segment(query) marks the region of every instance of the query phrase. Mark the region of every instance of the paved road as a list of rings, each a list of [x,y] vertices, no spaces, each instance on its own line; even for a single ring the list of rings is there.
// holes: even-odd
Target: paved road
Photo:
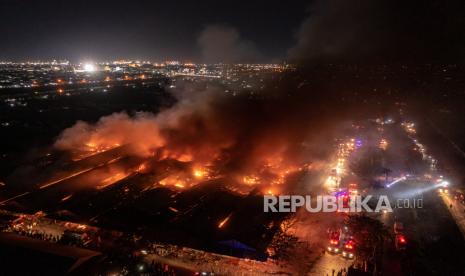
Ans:
[[[327,275],[332,276],[332,275],[336,276],[339,270],[347,269],[353,262],[352,260],[348,260],[343,258],[339,255],[335,255],[327,253],[325,253],[316,261],[309,274],[310,275],[321,275],[325,276]]]
[[[444,194],[440,195],[444,203],[447,207],[465,239],[465,206],[459,202],[455,201],[450,195]]]
[[[354,261],[342,258],[340,255],[335,255],[325,252],[328,240],[328,236],[327,232],[328,228],[333,228],[340,227],[342,224],[346,215],[342,213],[324,213],[320,212],[316,213],[311,213],[301,208],[296,216],[297,221],[293,230],[293,235],[297,236],[299,240],[308,243],[311,250],[314,254],[309,255],[307,258],[308,265],[306,270],[305,270],[308,275],[332,275],[334,269],[337,276],[337,272],[345,268],[347,269]]]
[[[422,208],[405,208],[406,206],[400,205],[395,208],[393,213],[382,214],[378,217],[392,232],[394,222],[398,221],[404,224],[408,244],[406,252],[396,252],[393,246],[393,242],[387,245],[383,270],[390,271],[399,264],[403,275],[413,274],[418,275],[465,275],[465,265],[457,265],[465,262],[465,242],[461,233],[449,211],[448,197],[438,195],[437,190],[428,188],[431,184],[416,182],[401,182],[392,188],[382,190],[397,204],[397,198],[408,198],[410,204],[421,199],[423,203]],[[463,228],[464,214],[456,210],[449,210],[453,215],[460,216]],[[415,191],[424,191],[414,195]]]

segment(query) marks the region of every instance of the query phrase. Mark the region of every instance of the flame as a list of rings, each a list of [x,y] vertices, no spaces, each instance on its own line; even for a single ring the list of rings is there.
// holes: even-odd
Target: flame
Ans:
[[[186,179],[185,179],[180,175],[179,175],[173,174],[175,175],[170,175],[167,177],[159,181],[159,184],[163,186],[170,186],[182,189],[186,187],[187,183]]]
[[[147,113],[130,116],[124,113],[116,113],[102,118],[95,124],[80,122],[63,132],[55,145],[59,150],[69,150],[73,156],[73,160],[79,160],[124,145],[121,149],[111,151],[125,157],[124,162],[133,162],[134,157],[141,161],[128,172],[117,172],[99,181],[98,189],[101,189],[115,183],[133,173],[151,173],[162,177],[152,180],[147,185],[148,189],[153,189],[160,185],[172,188],[187,189],[214,177],[226,178],[225,185],[232,190],[244,193],[257,189],[264,194],[273,194],[282,193],[284,188],[277,186],[285,184],[290,175],[311,167],[303,160],[292,158],[288,144],[288,139],[271,132],[257,138],[262,139],[250,144],[250,148],[237,148],[238,133],[224,129],[224,122],[202,117],[203,111],[208,112],[210,107],[202,102],[199,108],[193,102],[187,102],[187,111],[181,101],[175,107],[155,115]],[[341,159],[337,163],[338,174],[346,162]],[[344,149],[353,148],[353,141],[345,142]],[[198,135],[205,132],[206,136]],[[167,166],[166,171],[162,166]],[[194,111],[190,110],[194,105]]]
[[[105,178],[101,183],[101,184],[97,186],[97,189],[103,189],[114,184],[115,183],[128,177],[128,176],[132,174],[128,172],[121,172],[114,174],[109,177]]]
[[[185,188],[185,185],[180,182],[179,182],[174,185],[174,186],[178,188]]]
[[[210,173],[206,168],[197,166],[193,168],[193,174],[194,178],[198,179],[199,180],[203,179],[210,178]]]
[[[140,164],[138,167],[137,166],[136,172],[140,173],[146,171],[147,169],[147,164],[145,163]]]
[[[251,175],[247,175],[242,178],[243,183],[249,185],[255,185],[259,183],[260,181],[260,180],[257,176]]]
[[[193,156],[188,154],[182,154],[176,157],[172,156],[175,158],[172,158],[182,162],[189,162],[193,160]]]
[[[203,178],[205,174],[205,172],[201,170],[195,170],[194,172],[194,176],[197,178]]]

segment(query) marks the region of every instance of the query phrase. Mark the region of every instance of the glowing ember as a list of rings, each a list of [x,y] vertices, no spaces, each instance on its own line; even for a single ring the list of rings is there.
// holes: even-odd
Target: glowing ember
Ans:
[[[121,172],[119,173],[117,173],[103,180],[100,185],[97,186],[97,189],[103,189],[114,184],[115,183],[129,176],[132,173]]]
[[[230,214],[218,224],[218,228],[220,229],[224,227],[224,226],[229,220],[232,215],[232,213]]]
[[[180,175],[171,175],[159,181],[159,184],[163,186],[170,186],[182,189],[183,188],[185,188],[187,183],[186,182]]]
[[[69,200],[73,195],[71,194],[67,196],[66,196],[61,199],[61,203],[62,202]]]

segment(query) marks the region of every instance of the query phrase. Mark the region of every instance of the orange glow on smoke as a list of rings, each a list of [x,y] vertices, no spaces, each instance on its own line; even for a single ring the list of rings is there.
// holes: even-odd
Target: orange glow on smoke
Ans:
[[[93,186],[102,189],[133,174],[150,174],[147,190],[154,189],[160,185],[176,189],[188,189],[213,178],[223,182],[228,189],[241,194],[246,194],[253,190],[272,195],[284,193],[287,181],[293,180],[292,175],[302,170],[313,169],[315,165],[310,165],[290,154],[287,148],[288,141],[273,133],[267,134],[264,143],[257,143],[246,149],[237,149],[245,151],[237,157],[228,150],[234,149],[236,136],[216,125],[202,124],[199,130],[195,120],[191,121],[191,113],[175,110],[179,114],[167,112],[160,119],[152,114],[142,114],[131,116],[124,113],[117,113],[103,118],[94,124],[79,122],[73,127],[65,130],[54,145],[60,150],[66,150],[71,153],[73,161],[84,160],[79,164],[84,164],[88,161],[83,159],[96,155],[91,161],[109,158],[117,155],[121,157],[120,168],[99,175],[100,171],[89,173],[94,179]],[[51,182],[42,186],[52,185],[95,168],[86,168],[82,171]],[[212,135],[207,138],[199,135],[199,131],[205,131]],[[344,160],[337,160],[340,165],[344,165]]]

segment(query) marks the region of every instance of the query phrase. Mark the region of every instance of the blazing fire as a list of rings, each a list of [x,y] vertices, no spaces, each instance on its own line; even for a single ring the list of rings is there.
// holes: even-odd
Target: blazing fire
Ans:
[[[121,146],[118,142],[112,145],[104,145],[106,146],[100,145],[100,147],[97,143],[91,142],[89,142],[85,144],[85,148],[84,148],[78,152],[76,152],[72,159],[74,161],[78,161],[98,154]]]
[[[238,97],[233,99],[225,98],[217,91],[211,89],[195,93],[184,93],[176,105],[158,114],[138,113],[132,117],[124,113],[118,113],[102,118],[95,124],[79,122],[62,133],[55,144],[55,149],[70,152],[74,161],[84,163],[88,160],[113,155],[123,158],[122,162],[139,162],[129,168],[113,171],[109,175],[95,181],[96,189],[102,189],[127,178],[132,174],[153,175],[153,179],[148,181],[147,187],[166,186],[175,189],[187,189],[206,181],[222,178],[230,189],[244,194],[255,189],[265,194],[278,194],[284,192],[290,176],[310,170],[314,148],[320,150],[320,146],[313,146],[318,142],[309,142],[303,127],[309,123],[302,114],[307,108],[289,110],[285,108],[282,113],[276,112],[282,109],[283,101],[257,102],[250,106],[250,99]],[[257,106],[274,111],[262,118],[257,112]],[[337,174],[341,173],[346,165],[343,160],[338,160],[336,166]],[[94,168],[86,168],[79,173],[69,174],[69,179],[81,174],[88,174]],[[350,151],[356,146],[352,140],[345,143],[343,150]],[[66,176],[41,186],[46,187],[67,179]],[[317,126],[324,123],[314,122]],[[287,104],[301,104],[292,102]]]
[[[187,184],[186,180],[181,176],[177,175],[171,175],[159,181],[159,184],[163,186],[170,186],[182,189],[183,188],[185,188]]]
[[[143,163],[141,164],[137,167],[136,172],[141,173],[142,173],[146,172],[148,168],[146,163]]]
[[[208,176],[206,171],[200,168],[197,168],[196,170],[195,168],[193,174],[195,178],[202,179]]]
[[[244,176],[243,179],[242,178],[244,184],[249,185],[255,185],[259,183],[260,181],[260,179],[256,176],[252,175],[250,176]]]
[[[129,176],[131,174],[128,172],[119,172],[114,174],[104,179],[103,180],[100,185],[97,186],[97,189],[103,189]]]

